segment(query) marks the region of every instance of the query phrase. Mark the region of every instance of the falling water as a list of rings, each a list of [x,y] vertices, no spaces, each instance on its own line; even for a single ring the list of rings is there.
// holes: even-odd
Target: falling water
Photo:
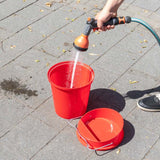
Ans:
[[[76,56],[74,62],[73,71],[72,72],[71,81],[70,88],[73,88],[74,79],[76,70],[76,68],[79,56],[80,51],[76,51]]]

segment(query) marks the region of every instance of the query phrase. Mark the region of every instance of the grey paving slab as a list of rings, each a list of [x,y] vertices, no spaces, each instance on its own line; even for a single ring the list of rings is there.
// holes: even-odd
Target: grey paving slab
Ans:
[[[42,0],[35,3],[35,4],[42,7],[47,9],[50,10],[56,10],[65,5],[67,5],[71,3],[72,2],[74,1],[72,0],[61,0],[63,1],[59,0],[51,1],[46,0]],[[50,2],[51,5],[49,6],[45,4],[48,2]]]
[[[49,35],[57,30],[58,30],[62,27],[72,22],[75,18],[79,17],[82,13],[83,12],[77,12],[76,10],[71,12],[70,11],[69,12],[70,8],[71,7],[65,6],[64,7],[56,11],[55,11],[51,14],[45,18],[43,18],[39,23],[38,21],[35,25],[35,28],[36,32],[41,33],[47,35]],[[66,17],[70,18],[70,21],[69,21],[65,19]]]
[[[140,1],[136,0],[133,4],[139,7],[153,11],[155,11],[159,8],[160,4],[160,1],[158,0],[152,0],[154,1],[147,0],[144,2],[145,1]]]
[[[39,119],[45,123],[46,124],[50,126],[54,129],[55,135],[67,125],[68,125],[68,124],[65,119],[63,119],[56,114],[53,102],[53,99],[51,95],[51,99],[50,97],[48,100],[32,113],[32,116]]]
[[[20,84],[22,84],[26,85],[28,89],[35,90],[37,91],[38,96],[35,96],[31,97],[28,99],[25,94],[20,95],[16,95],[8,93],[7,94],[9,97],[14,98],[23,102],[31,107],[35,108],[40,104],[47,98],[51,95],[51,92],[50,85],[47,78],[47,73],[49,69],[52,65],[56,63],[56,60],[50,56],[48,54],[48,56],[44,53],[32,50],[28,52],[27,52],[23,55],[17,59],[18,60],[11,63],[5,67],[0,71],[2,76],[1,77],[1,83],[4,79],[8,80],[12,78],[14,80],[18,80]],[[36,62],[37,59],[40,62]]]
[[[2,42],[1,46],[1,52],[2,54],[0,55],[1,57],[1,62],[2,60],[1,66],[2,66],[9,62],[26,51],[40,41],[44,38],[41,34],[37,34],[34,32],[30,32],[26,27],[26,29],[18,33],[14,36]]]
[[[0,28],[0,40],[1,42],[8,37],[11,33],[9,33],[6,29],[2,28]]]
[[[36,46],[35,45],[35,49],[37,49],[41,51],[45,52],[58,58],[59,57],[65,53],[66,51],[70,50],[73,46],[73,36],[71,34],[67,34],[62,31],[66,31],[65,30],[64,28],[63,30],[61,30],[57,32],[48,38],[47,39]]]
[[[154,24],[154,28],[158,35],[159,35],[160,31],[159,28],[159,24],[160,14],[158,14],[154,12],[149,16],[151,19],[152,19]],[[152,26],[152,21],[151,24]],[[148,22],[149,22],[149,21],[148,20]]]
[[[110,50],[94,63],[94,65],[99,66],[103,69],[107,70],[111,72],[120,76],[123,73],[130,67],[130,65],[134,64],[139,57],[140,59],[141,55],[149,48],[141,48],[144,47],[140,43],[139,41],[144,39],[143,36],[140,35],[140,33],[135,32],[126,37],[116,45],[117,46],[110,49]],[[134,41],[135,46],[132,45],[132,41]],[[140,39],[137,42],[136,38]],[[139,37],[139,38],[137,37],[138,35]],[[149,46],[149,44],[146,45]],[[138,53],[141,52],[143,53]]]
[[[64,130],[54,139],[34,157],[31,159],[36,160],[45,160],[43,159],[49,160],[53,159],[53,157],[57,160],[65,159],[76,160],[83,160],[87,158],[91,153],[92,152],[87,149],[81,144],[80,143],[77,138],[76,135],[75,129],[70,127],[68,127]]]
[[[69,6],[73,7],[72,8],[80,10],[84,12],[84,13],[88,13],[89,10],[93,9],[93,7],[87,3],[90,2],[85,0],[83,1],[73,1]]]
[[[152,15],[152,11],[142,8],[139,7],[135,5],[130,5],[126,8],[127,9],[123,11],[129,14],[129,16],[130,16],[138,18],[145,19],[146,21],[146,17],[148,17],[151,13]]]
[[[2,146],[0,146],[0,158],[2,159],[13,160],[18,159],[25,160],[25,158],[20,155],[21,154],[16,153],[11,149],[10,149],[4,145]]]
[[[21,123],[7,134],[5,137],[1,138],[0,142],[2,147],[4,146],[16,154],[21,155],[24,159],[28,159],[34,155],[37,152],[51,140],[55,135],[53,128],[50,127],[46,125],[41,121],[31,116],[29,116]]]
[[[22,82],[27,85],[28,89],[31,89],[32,91],[36,91],[37,96],[26,97],[26,95],[22,95],[18,96],[13,94],[12,96],[11,94],[11,98],[17,99],[18,100],[26,104],[30,107],[32,108],[36,108],[41,104],[48,98],[51,96],[51,90],[50,85],[47,78],[47,71],[49,70],[43,70],[35,74],[30,78],[31,77],[26,77],[25,81]]]
[[[133,69],[129,69],[131,70],[128,70],[125,74],[118,78],[118,80],[114,83],[113,83],[112,87],[117,89],[117,91],[118,91],[125,95],[128,92],[134,90],[143,90],[151,88],[154,88],[156,85],[158,81],[151,76],[148,75]],[[135,66],[137,65],[136,63]]]
[[[56,63],[56,59],[53,57],[42,52],[32,49],[22,55],[14,61],[13,61],[8,65],[0,69],[0,71],[1,75],[0,80],[3,81],[3,79],[7,79],[11,78],[16,79],[16,78],[22,81],[25,81],[26,79],[26,77],[30,77],[34,75],[36,73],[40,71],[46,67],[47,68],[49,68],[52,64]],[[7,61],[7,57],[5,57],[6,59],[3,59],[2,64],[5,60]]]
[[[93,1],[87,1],[87,3],[85,3],[86,5],[91,7],[92,8],[97,8],[102,9],[104,6],[106,2],[105,0],[104,0],[100,2],[97,0]]]
[[[95,65],[91,65],[92,69],[94,70],[95,76],[92,86],[92,89],[99,88],[107,88],[117,79],[118,75],[112,72],[107,70],[108,69],[103,68],[103,69],[99,67],[98,67]]]
[[[94,159],[94,160],[105,159],[122,159],[124,158],[128,160],[139,160],[143,159],[143,157],[157,140],[158,139],[158,135],[154,134],[146,129],[143,128],[137,125],[132,124],[134,128],[135,132],[135,133],[131,140],[125,144],[121,143],[124,145],[119,146],[118,149],[112,152],[112,151],[108,153],[103,155],[103,152],[98,154],[102,155],[101,154],[104,156],[97,156],[96,154],[92,154],[92,156],[88,158],[89,160]],[[119,152],[117,155],[117,151],[119,148]],[[105,150],[104,154],[106,152]]]
[[[10,34],[10,36],[31,24],[37,20],[41,18],[50,12],[50,11],[44,8],[42,9],[41,7],[34,5],[32,5],[30,6],[26,8],[25,8],[17,13],[7,18],[2,21],[0,21],[0,27],[4,29],[5,30],[7,30]]]
[[[4,97],[0,99],[1,108],[0,119],[1,123],[0,124],[1,127],[0,132],[0,137],[2,136],[8,132],[15,126],[19,123],[28,115],[32,112],[32,109],[29,108],[22,103],[19,103],[21,102],[14,100],[16,99],[11,99],[6,96],[2,96]]]
[[[0,127],[1,125],[0,133],[0,137],[4,136],[9,130],[11,126],[11,125],[8,121],[4,120],[3,121],[0,117]]]
[[[47,10],[55,10],[63,6],[63,3],[58,3],[54,1],[47,1],[47,0],[42,0],[35,3],[36,5],[41,7],[47,9]],[[46,5],[47,2],[51,2],[50,4],[51,4],[51,6]],[[53,2],[53,3],[52,3]]]
[[[143,73],[147,74],[155,78],[155,79],[159,79],[159,59],[158,61],[159,57],[159,46],[157,45],[149,51],[148,54],[145,55],[133,68],[137,70],[142,72]]]
[[[160,156],[159,150],[160,144],[160,140],[158,140],[153,147],[145,157],[144,160],[152,160],[150,159],[158,160]]]
[[[4,99],[0,101],[1,105],[2,105],[1,108],[1,112],[0,116],[2,120],[6,120],[7,121],[13,125],[16,124],[22,120],[26,116],[30,113],[31,113],[32,110],[24,105],[24,104],[21,103],[11,99]]]
[[[122,76],[117,79],[110,87],[111,88],[115,88],[117,92],[118,92],[123,96],[124,96],[126,104],[122,112],[121,113],[123,117],[126,117],[136,106],[137,108],[137,103],[138,99],[142,98],[144,96],[149,96],[146,94],[140,94],[145,90],[152,88],[154,88],[157,82],[157,81],[150,76],[147,75],[137,71],[137,70],[130,69]],[[136,94],[134,93],[137,92]],[[137,95],[138,94],[140,95]]]
[[[137,107],[136,110],[135,110],[131,113],[127,119],[133,124],[135,125],[138,124],[142,127],[149,129],[152,133],[155,133],[159,135],[160,131],[160,128],[158,124],[159,120],[159,115],[157,111],[157,113],[155,112],[152,113],[148,112],[144,112]]]
[[[22,1],[18,1],[7,0],[7,1],[2,2],[4,3],[0,3],[0,16],[1,14],[0,19],[1,20],[12,14],[17,12],[18,11],[23,9],[24,8],[37,1],[38,0],[24,1],[26,2]]]
[[[159,16],[160,14],[160,7],[156,12]]]
[[[42,20],[39,23],[39,21],[36,23],[30,26],[30,28],[26,28],[23,30],[19,32],[14,36],[4,41],[3,42],[2,58],[5,58],[7,53],[8,60],[6,63],[13,59],[17,56],[21,54],[23,52],[37,44],[45,38],[46,38],[46,36],[51,34],[60,27],[61,27],[66,24],[69,23],[68,21],[64,19],[65,20],[61,21],[62,17],[64,18],[63,16],[67,11],[60,10],[60,11],[55,12]],[[55,19],[58,16],[62,16],[60,17],[59,18],[59,22],[57,21],[55,22],[51,19]],[[77,14],[74,14],[75,15],[71,18],[75,18],[77,15]],[[69,15],[72,15],[72,13],[68,12]],[[11,46],[15,46],[15,47],[11,49]],[[66,8],[63,10],[67,10]],[[4,61],[3,62],[4,64]]]

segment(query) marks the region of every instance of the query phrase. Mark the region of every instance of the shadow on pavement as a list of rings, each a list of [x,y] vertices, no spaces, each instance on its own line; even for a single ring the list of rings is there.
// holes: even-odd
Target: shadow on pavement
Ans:
[[[87,112],[94,109],[99,108],[110,108],[115,110],[119,112],[123,110],[125,106],[125,100],[123,96],[117,92],[109,89],[101,88],[99,89],[97,89],[91,90],[89,97],[88,105],[87,110]],[[102,156],[116,149],[117,148],[126,144],[134,137],[135,131],[135,130],[133,126],[129,121],[125,120],[124,121],[124,137],[120,145],[115,148],[111,150],[101,151],[95,151],[96,155],[98,156]]]
[[[87,112],[94,109],[99,108],[110,108],[115,110],[119,112],[123,110],[125,106],[125,100],[123,96],[117,92],[112,90],[100,88],[101,89],[97,89],[91,90],[89,97],[88,105],[87,108]]]
[[[128,91],[124,97],[125,98],[136,99],[141,97],[145,95],[146,94],[148,94],[154,92],[160,92],[160,86],[158,86],[158,87],[145,90],[136,90]]]

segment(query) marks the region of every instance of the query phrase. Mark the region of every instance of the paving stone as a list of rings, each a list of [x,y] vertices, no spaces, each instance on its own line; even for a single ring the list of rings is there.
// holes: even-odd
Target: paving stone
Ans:
[[[148,10],[145,8],[146,9],[142,8],[141,8],[135,5],[129,5],[128,8],[127,7],[125,11],[129,13],[129,16],[139,18],[143,19],[142,20],[147,18],[148,16],[152,14],[152,11]]]
[[[152,19],[153,22],[150,22],[148,21],[148,23],[150,23],[150,25],[154,27],[154,29],[157,33],[159,35],[160,32],[159,27],[160,26],[159,19],[160,19],[160,13],[158,15],[157,12],[156,13],[154,12],[149,16],[150,19]],[[159,11],[160,12],[160,11]]]
[[[67,125],[68,125],[68,124],[65,119],[63,119],[56,114],[53,102],[53,98],[52,97],[50,98],[36,110],[32,113],[32,116],[37,118],[41,120],[46,124],[50,126],[54,129],[54,131],[58,132],[62,129]]]
[[[160,141],[159,139],[150,151],[145,157],[144,160],[150,160],[154,159],[155,160],[159,160],[160,154],[159,149],[160,145]]]
[[[54,159],[59,160],[64,159],[68,159],[68,156],[70,160],[82,160],[86,159],[86,158],[90,153],[91,155],[91,151],[90,151],[81,144],[80,143],[78,140],[76,136],[76,131],[72,128],[68,127],[64,130],[54,139],[34,157],[31,159],[36,160],[50,160],[54,158]]]
[[[30,113],[31,113],[32,110],[24,105],[25,104],[22,104],[14,100],[10,99],[4,99],[6,100],[2,99],[4,100],[0,100],[1,106],[2,104],[1,108],[1,112],[0,115],[1,119],[5,120],[12,124],[13,125],[14,125],[21,121],[26,116]]]
[[[110,49],[110,50],[99,59],[96,61],[96,65],[100,65],[102,67],[100,68],[105,68],[119,75],[123,73],[131,64],[134,64],[137,59],[144,53],[148,50],[149,50],[153,43],[152,38],[147,44],[143,44],[139,43],[145,39],[149,39],[148,35],[145,35],[148,37],[144,37],[144,35],[141,35],[141,33],[137,31],[127,36],[116,45],[117,46]],[[145,48],[143,48],[144,45],[147,47]],[[133,46],[133,42],[134,40],[134,44]],[[143,53],[138,53],[141,52]],[[118,66],[120,65],[121,67]]]
[[[0,117],[1,125],[0,136],[1,136],[8,132],[9,131],[20,122],[29,114],[30,114],[32,110],[23,104],[13,99],[10,99],[6,97],[3,97],[3,99],[0,99],[1,108]]]
[[[156,12],[159,16],[160,14],[160,10],[159,8]]]
[[[20,155],[16,153],[11,149],[7,148],[4,144],[3,146],[0,146],[0,155],[1,159],[2,159],[6,160],[5,159],[9,160],[13,160],[18,159],[25,160],[25,158],[24,158]]]
[[[14,98],[18,100],[23,102],[32,108],[36,108],[41,104],[48,98],[51,96],[51,88],[47,78],[47,71],[49,70],[45,69],[47,70],[43,70],[33,75],[32,78],[28,77],[26,77],[25,81],[22,82],[27,85],[28,89],[31,89],[32,91],[36,91],[37,96],[32,96],[28,97],[21,95],[20,96],[12,95],[12,98]]]
[[[53,1],[53,5],[51,2],[52,5],[51,6],[47,6],[46,3],[51,1],[43,0],[42,0],[40,1],[39,1],[36,3],[35,4],[42,7],[47,9],[50,10],[56,10],[65,5],[67,5],[73,1],[74,0],[64,0],[60,1],[62,0],[57,0]]]
[[[143,130],[141,127],[133,125],[133,129],[135,129],[135,134],[133,133],[129,133],[134,135],[130,141],[125,143],[126,142],[122,142],[122,143],[117,149],[112,151],[108,153],[104,152],[98,154],[103,155],[101,156],[97,156],[96,154],[92,154],[92,156],[88,158],[90,159],[88,160],[95,159],[93,160],[104,159],[115,159],[140,160],[143,158],[144,154],[148,152],[148,151],[157,140],[158,139],[158,135],[154,134],[143,128]],[[119,149],[119,151],[118,155],[117,153]],[[127,136],[129,136],[126,132]],[[128,129],[130,129],[129,127]]]
[[[116,78],[117,80],[118,75],[114,74],[113,72],[109,71],[105,68],[101,68],[95,65],[93,65],[91,66],[95,73],[95,77],[92,85],[92,88],[108,88],[115,80]]]
[[[3,40],[7,38],[11,33],[10,33],[5,29],[0,27],[0,36],[1,46],[3,41]],[[0,21],[0,23],[1,23],[1,22]]]
[[[38,0],[25,1],[27,2],[19,1],[21,2],[17,1],[8,0],[6,1],[2,2],[4,3],[0,3],[0,16],[1,14],[0,19],[1,20],[14,13],[15,13],[20,10],[37,1]]]
[[[31,77],[44,68],[49,68],[52,64],[56,63],[56,59],[53,57],[42,52],[32,49],[25,53],[21,56],[16,59],[16,61],[14,61],[8,65],[4,67],[2,68],[4,69],[0,69],[0,72],[2,76],[1,75],[0,80],[2,83],[3,79],[9,79],[11,78],[16,79],[16,78],[20,80],[21,81],[25,81],[27,76],[29,78]],[[7,62],[7,57],[6,60]],[[4,58],[3,61],[5,60]],[[25,76],[24,74],[25,72]]]
[[[54,34],[48,38],[43,42],[39,44],[36,46],[34,47],[37,48],[37,49],[50,54],[51,55],[52,55],[58,58],[59,57],[67,51],[71,49],[69,48],[72,48],[73,44],[73,38],[71,38],[71,36],[65,33],[64,34],[62,29],[61,31],[59,31]]]
[[[22,122],[8,133],[6,136],[1,138],[1,146],[5,146],[10,150],[16,154],[21,155],[24,159],[28,159],[31,157],[49,142],[55,135],[55,134],[54,130],[50,127],[46,125],[41,121],[30,116],[29,116]]]
[[[146,0],[145,3],[142,1],[135,0],[135,2],[133,4],[139,7],[147,9],[153,11],[155,11],[159,8],[160,2],[159,0],[154,0],[154,3],[149,0]]]
[[[2,66],[6,64],[17,57],[18,56],[22,54],[22,53],[26,51],[44,38],[42,36],[41,34],[36,34],[35,32],[31,32],[27,29],[24,30],[18,33],[14,36],[4,41],[3,41],[1,49],[1,53],[2,53],[0,56],[1,56],[1,60],[3,59],[1,66]]]
[[[44,18],[40,21],[33,25],[33,27],[37,33],[42,34],[49,35],[53,33],[57,30],[58,30],[62,27],[70,23],[71,23],[71,19],[73,22],[75,18],[79,17],[82,13],[83,12],[77,12],[76,10],[71,12],[68,10],[71,9],[67,6],[66,6],[62,8],[57,11],[55,11],[51,14]],[[70,18],[70,21],[69,21],[65,19],[66,17]]]
[[[142,127],[148,129],[153,133],[155,133],[159,135],[160,131],[160,128],[158,124],[159,118],[160,120],[158,112],[145,112],[138,108],[137,109],[133,111],[127,119],[135,125],[138,124]]]
[[[149,95],[144,91],[151,88],[154,88],[157,82],[156,80],[155,80],[151,77],[146,74],[141,73],[136,70],[131,69],[125,73],[122,77],[118,78],[116,82],[115,82],[109,87],[114,88],[121,94],[122,94],[125,99],[126,104],[122,112],[121,113],[123,117],[126,117],[137,105],[137,103],[138,99],[143,98],[141,97]],[[133,85],[132,83],[133,81]]]
[[[130,3],[130,4],[134,2],[136,0],[125,0],[126,3]],[[123,1],[123,3],[124,3],[124,2]]]
[[[94,8],[89,4],[87,3],[90,1],[83,0],[85,1],[80,2],[82,1],[77,2],[79,1],[73,1],[69,6],[73,8],[74,9],[82,11],[87,14],[88,14],[88,10],[89,11]]]
[[[127,3],[124,1],[119,8],[120,9],[125,10],[129,7],[130,3]]]
[[[56,22],[56,26],[55,23],[51,20],[53,19],[58,15],[64,15],[65,11],[59,10],[61,11],[55,12],[56,13],[50,15],[46,18],[42,18],[44,19],[40,22],[39,21],[31,26],[31,31],[27,28],[18,33],[14,36],[10,38],[5,41],[3,41],[3,53],[2,58],[5,57],[5,56],[7,52],[8,60],[9,61],[13,59],[17,56],[21,54],[23,52],[32,47],[45,38],[43,35],[47,36],[49,34],[53,33],[54,29],[56,30],[59,27],[63,26],[63,25],[69,23],[65,20],[60,22],[62,22],[63,23]],[[12,45],[15,45],[16,47],[12,49],[11,48]],[[76,15],[75,13],[73,17],[77,16]],[[14,56],[10,56],[11,53]],[[62,19],[62,17],[58,17],[61,19]],[[69,14],[71,14],[70,12]],[[60,23],[61,25],[59,25]],[[78,14],[79,16],[79,13]]]
[[[160,74],[159,73],[159,69],[160,65],[158,60],[160,55],[159,54],[159,46],[157,45],[149,51],[148,54],[147,54],[140,60],[139,61],[133,68],[134,69],[135,69],[141,72],[149,75],[156,79],[159,79]]]
[[[0,27],[8,31],[9,33],[10,31],[10,35],[12,35],[17,32],[24,28],[30,24],[31,24],[42,17],[49,13],[49,11],[45,9],[44,8],[42,12],[40,7],[35,5],[32,5],[28,7],[23,9],[24,10],[20,11],[17,13],[7,18],[0,22]]]
[[[0,127],[1,125],[0,132],[0,137],[4,136],[9,130],[11,126],[12,128],[12,125],[7,121],[2,119],[2,117],[0,117]],[[1,153],[0,152],[0,154],[1,154]]]
[[[150,76],[148,75],[133,69],[130,69],[129,71],[125,73],[122,77],[118,78],[117,82],[115,82],[112,86],[112,87],[117,89],[117,91],[118,91],[125,95],[130,91],[130,92],[133,91],[141,91],[146,90],[150,88],[154,88],[157,82],[157,81]],[[131,99],[132,97],[132,95],[128,94],[128,97],[129,95]],[[133,97],[134,99],[134,94]],[[136,64],[135,65],[136,67]]]
[[[91,1],[88,1],[86,4],[86,5],[92,7],[90,8],[95,8],[96,9],[97,8],[102,9],[104,6],[106,2],[106,0],[101,1],[101,2],[100,4],[98,0],[93,1],[95,2]]]

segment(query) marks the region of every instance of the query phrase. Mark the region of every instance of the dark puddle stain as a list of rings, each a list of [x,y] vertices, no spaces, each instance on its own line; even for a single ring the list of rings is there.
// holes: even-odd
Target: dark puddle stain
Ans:
[[[5,91],[10,93],[14,93],[16,95],[23,95],[27,96],[26,99],[27,99],[32,96],[38,96],[37,91],[38,90],[34,90],[28,89],[26,85],[22,84],[19,83],[19,80],[7,79],[9,80],[4,79],[0,84],[1,89]]]

